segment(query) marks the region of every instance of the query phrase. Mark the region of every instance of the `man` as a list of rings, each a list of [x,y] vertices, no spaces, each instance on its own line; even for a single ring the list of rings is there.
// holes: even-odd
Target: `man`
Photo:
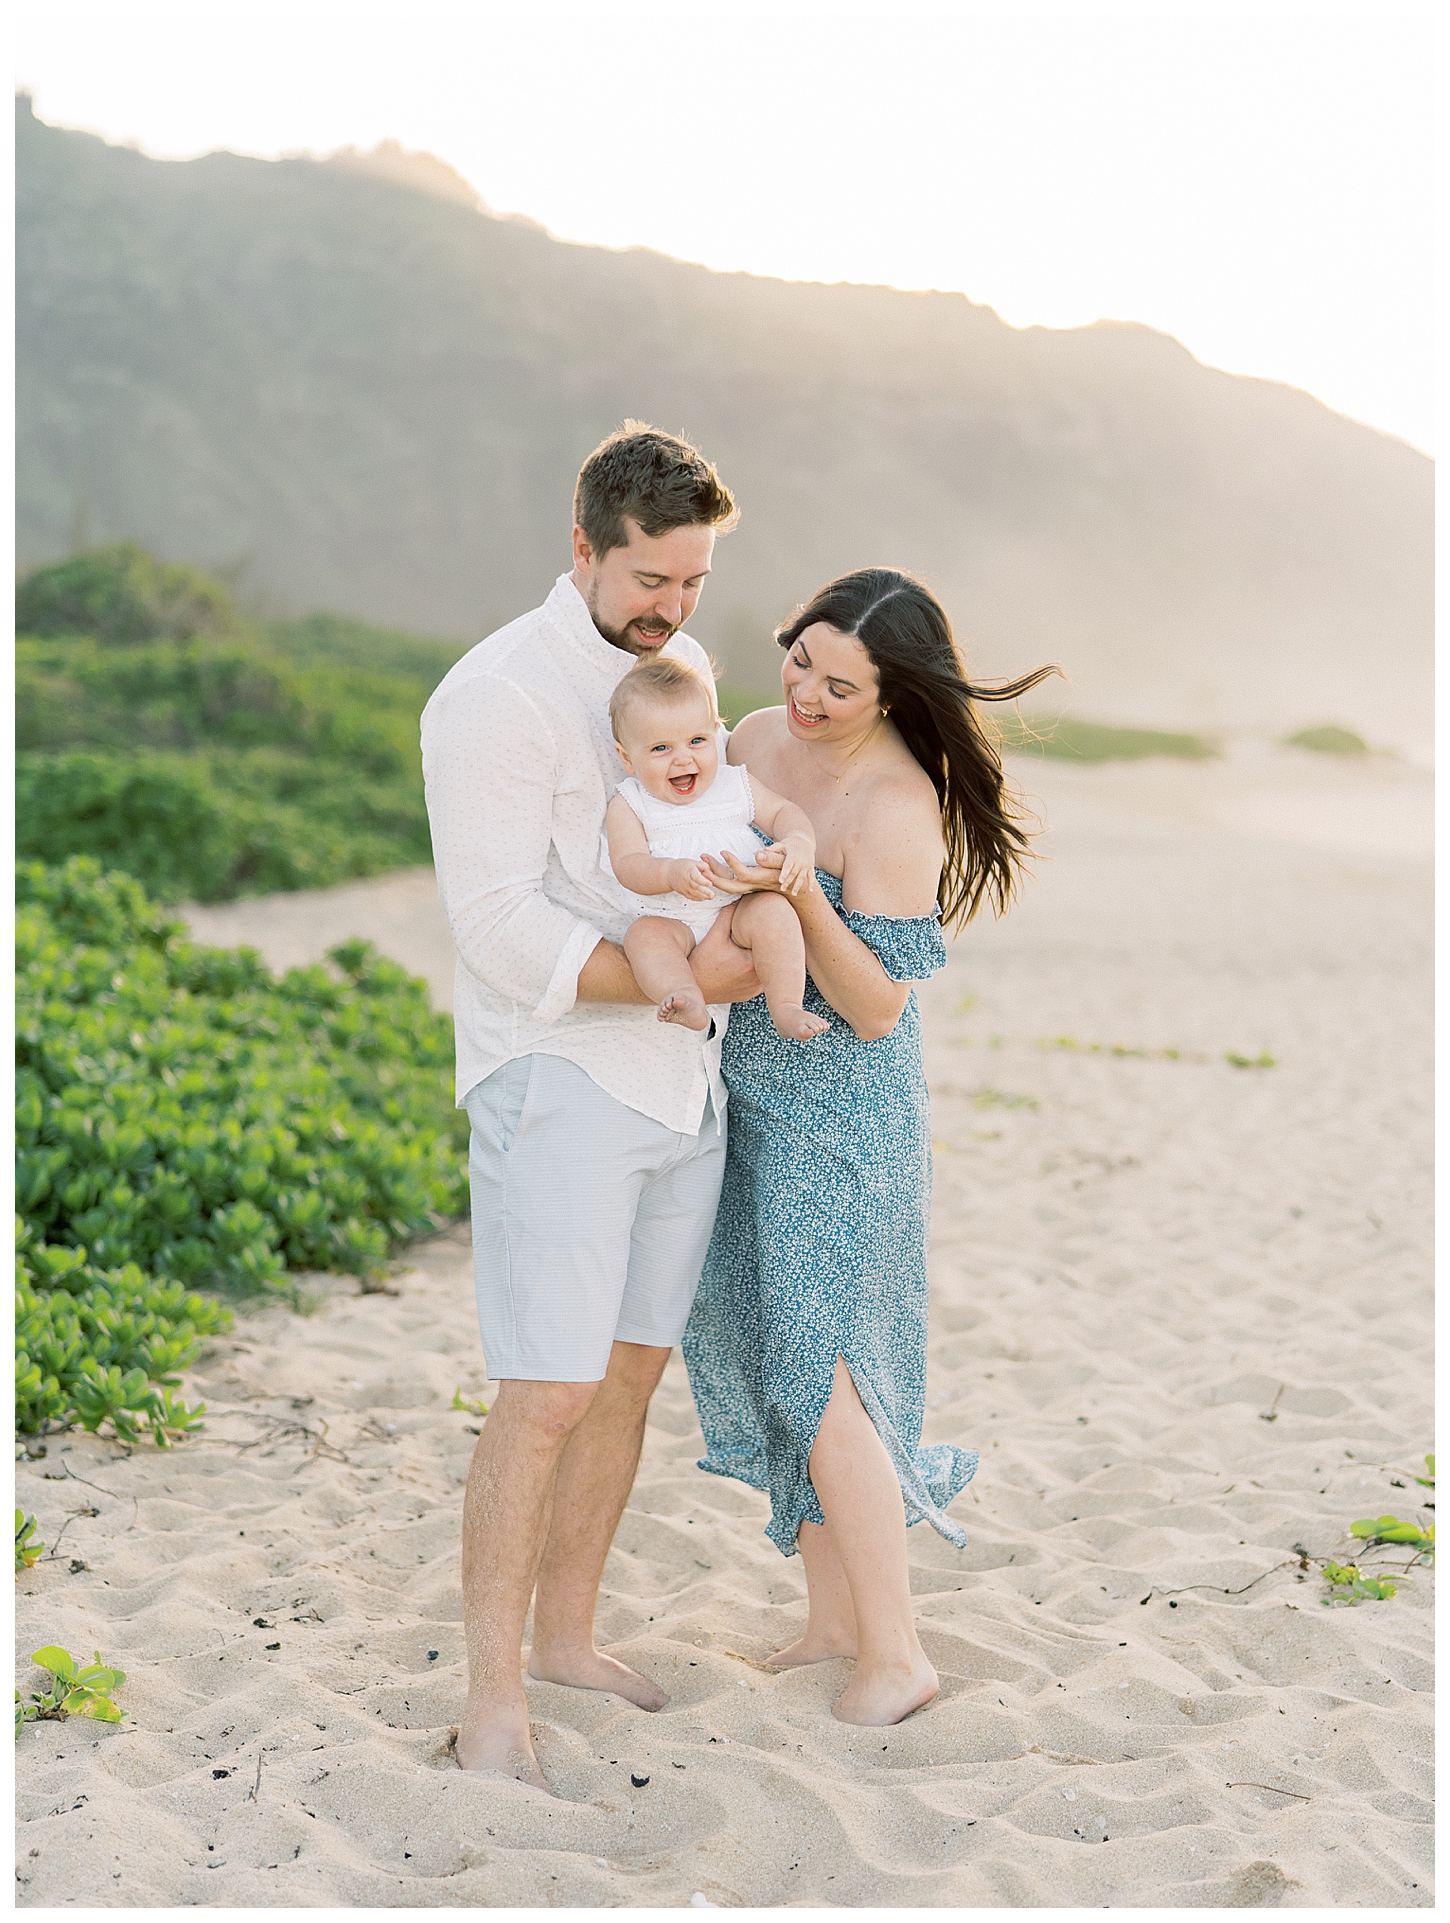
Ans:
[[[710,672],[702,649],[682,633],[708,575],[717,532],[734,524],[734,501],[714,470],[688,443],[630,421],[588,457],[575,489],[572,573],[560,577],[544,605],[488,637],[454,666],[422,715],[423,765],[439,886],[458,953],[455,1010],[458,1102],[468,1110],[475,1276],[485,1360],[498,1389],[473,1458],[463,1512],[463,1583],[469,1690],[455,1752],[463,1769],[499,1769],[548,1790],[532,1748],[519,1662],[530,1593],[535,1596],[530,1676],[616,1693],[651,1711],[668,1699],[655,1684],[594,1648],[592,1615],[605,1559],[635,1475],[649,1399],[685,1326],[711,1229],[723,1167],[725,1102],[716,1036],[658,1022],[619,946],[632,901],[599,864],[605,808],[623,771],[613,747],[608,702],[635,659],[664,650]],[[707,1002],[719,1006],[759,992],[748,958],[720,927],[702,939],[691,960]]]

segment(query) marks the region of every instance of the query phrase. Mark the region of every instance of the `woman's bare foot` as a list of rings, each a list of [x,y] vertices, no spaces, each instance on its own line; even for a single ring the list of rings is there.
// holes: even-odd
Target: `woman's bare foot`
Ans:
[[[527,1673],[533,1678],[573,1687],[603,1691],[619,1695],[644,1710],[654,1713],[665,1707],[670,1699],[656,1684],[616,1660],[593,1649],[577,1653],[558,1652],[547,1655],[537,1649],[531,1649]]]
[[[844,1634],[836,1636],[813,1633],[808,1629],[806,1634],[792,1644],[766,1659],[769,1666],[786,1667],[803,1666],[841,1658],[854,1660],[857,1654],[855,1639]]]
[[[708,1026],[709,1018],[707,1006],[697,990],[693,995],[687,991],[676,991],[668,995],[658,1004],[657,1013],[659,1021],[679,1024],[696,1031],[702,1031]]]
[[[838,1720],[855,1725],[878,1727],[893,1725],[931,1701],[939,1693],[939,1677],[923,1653],[911,1664],[877,1666],[869,1669],[859,1665],[850,1683],[833,1707],[832,1714]]]
[[[803,1041],[815,1038],[829,1027],[828,1021],[805,1010],[801,1004],[780,1003],[772,1004],[768,1003],[770,1016],[777,1033],[784,1039]]]
[[[556,1794],[541,1770],[533,1749],[526,1705],[521,1695],[518,1703],[466,1703],[454,1747],[455,1758],[460,1768],[470,1772],[500,1772],[550,1795]]]

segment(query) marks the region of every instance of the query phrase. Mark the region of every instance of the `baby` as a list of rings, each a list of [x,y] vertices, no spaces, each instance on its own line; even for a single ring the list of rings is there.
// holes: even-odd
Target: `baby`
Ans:
[[[782,1038],[804,1041],[823,1033],[829,1023],[804,1009],[805,951],[799,919],[783,893],[752,893],[739,900],[718,891],[704,856],[729,850],[748,864],[780,871],[781,888],[793,896],[814,883],[815,836],[804,811],[753,782],[744,767],[721,763],[713,694],[694,668],[659,655],[641,662],[620,681],[609,706],[616,747],[629,774],[607,809],[605,865],[631,894],[658,899],[655,908],[632,922],[622,943],[640,987],[658,1004],[658,1019],[704,1031],[710,1015],[687,958],[723,910],[734,901],[730,938],[751,953],[772,1021]],[[775,840],[765,848],[749,827],[753,820]]]

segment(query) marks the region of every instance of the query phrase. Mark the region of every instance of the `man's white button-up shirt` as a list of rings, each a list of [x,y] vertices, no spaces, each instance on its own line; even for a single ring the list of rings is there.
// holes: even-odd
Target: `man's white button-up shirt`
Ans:
[[[459,1105],[478,1082],[508,1061],[535,1052],[564,1057],[622,1103],[681,1133],[698,1133],[708,1090],[720,1116],[726,1107],[718,1059],[727,1010],[713,1007],[715,1038],[659,1021],[653,1007],[577,1002],[578,973],[601,938],[619,941],[636,909],[632,897],[600,867],[601,837],[607,804],[624,772],[613,744],[608,708],[614,689],[634,659],[602,638],[569,574],[563,574],[544,604],[481,641],[448,672],[421,716],[422,756],[437,878],[458,956],[455,991],[456,1091]],[[696,641],[677,633],[662,650],[710,675],[709,660]]]

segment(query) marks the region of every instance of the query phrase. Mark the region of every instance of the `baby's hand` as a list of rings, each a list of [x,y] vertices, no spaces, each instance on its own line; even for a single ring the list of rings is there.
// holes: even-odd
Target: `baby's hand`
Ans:
[[[795,896],[810,888],[813,882],[815,846],[813,836],[796,833],[785,837],[765,853],[780,855],[780,883],[782,891]]]
[[[669,885],[672,890],[693,901],[707,901],[714,895],[714,882],[702,859],[679,859],[668,860],[666,864]]]

